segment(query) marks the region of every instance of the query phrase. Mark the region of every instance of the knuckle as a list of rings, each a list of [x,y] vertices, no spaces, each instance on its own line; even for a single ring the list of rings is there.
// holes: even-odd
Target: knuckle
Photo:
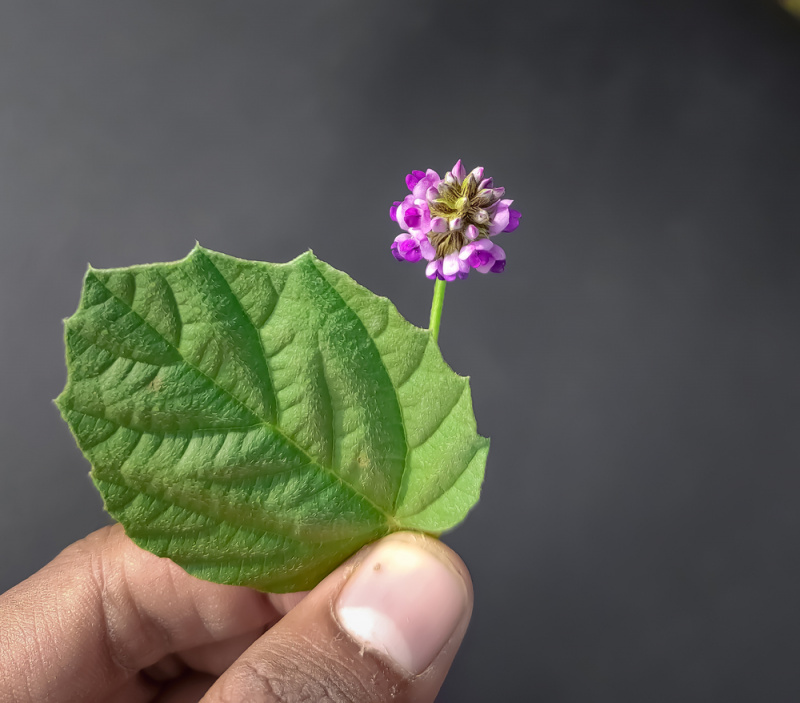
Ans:
[[[277,639],[260,648],[258,659],[249,657],[234,665],[220,681],[219,693],[214,703],[306,703],[362,703],[393,698],[400,692],[401,687],[394,673],[376,659],[367,663],[362,660],[349,662],[336,659],[328,652],[308,641],[290,641]]]
[[[77,550],[88,562],[88,578],[92,586],[93,598],[101,627],[101,645],[106,655],[114,667],[128,675],[137,673],[142,662],[148,658],[149,652],[164,647],[168,636],[160,624],[145,616],[140,612],[123,562],[118,559],[114,549],[114,533],[110,530],[96,533],[76,544]]]

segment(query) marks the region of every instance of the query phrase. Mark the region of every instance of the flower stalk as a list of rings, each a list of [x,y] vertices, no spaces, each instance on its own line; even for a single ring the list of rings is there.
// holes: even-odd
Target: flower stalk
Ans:
[[[445,292],[446,282],[445,280],[437,278],[434,285],[434,290],[430,316],[429,331],[433,341],[438,343],[438,337],[440,326]]]

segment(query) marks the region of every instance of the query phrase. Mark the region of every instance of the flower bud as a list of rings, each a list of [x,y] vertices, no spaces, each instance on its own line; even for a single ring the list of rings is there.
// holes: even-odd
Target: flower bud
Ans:
[[[462,185],[462,193],[465,198],[470,199],[474,197],[478,190],[478,182],[471,172],[464,181]]]
[[[448,221],[443,217],[434,217],[431,221],[431,231],[438,233],[442,233],[448,231]]]
[[[452,174],[459,180],[463,180],[466,175],[466,170],[462,164],[460,158],[453,167]]]
[[[481,189],[473,199],[473,203],[481,207],[485,207],[489,205],[493,202],[493,191],[490,189]]]

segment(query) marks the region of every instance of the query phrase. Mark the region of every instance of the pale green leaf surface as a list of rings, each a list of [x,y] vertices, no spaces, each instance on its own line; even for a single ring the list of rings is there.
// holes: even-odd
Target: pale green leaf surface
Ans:
[[[394,530],[411,529],[437,534],[458,524],[478,499],[489,442],[477,434],[467,379],[450,370],[428,333],[404,321],[393,305],[308,253],[285,265],[239,260],[198,247],[184,261],[108,270],[88,270],[78,311],[66,323],[68,383],[56,402],[92,467],[91,475],[109,510],[136,543],[205,579],[279,592],[310,588],[356,549]]]

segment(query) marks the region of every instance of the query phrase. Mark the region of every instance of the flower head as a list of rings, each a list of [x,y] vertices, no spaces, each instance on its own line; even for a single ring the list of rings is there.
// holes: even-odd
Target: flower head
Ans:
[[[406,184],[410,192],[402,201],[396,201],[390,209],[390,217],[405,231],[392,243],[392,252],[396,259],[415,262],[423,258],[427,261],[426,274],[428,278],[450,281],[466,277],[473,268],[481,273],[504,271],[506,254],[491,238],[503,232],[511,232],[518,227],[521,213],[511,208],[512,200],[504,199],[505,188],[494,187],[492,178],[484,178],[484,168],[478,167],[467,173],[460,159],[442,180],[434,170],[421,171],[415,170],[406,176]]]

